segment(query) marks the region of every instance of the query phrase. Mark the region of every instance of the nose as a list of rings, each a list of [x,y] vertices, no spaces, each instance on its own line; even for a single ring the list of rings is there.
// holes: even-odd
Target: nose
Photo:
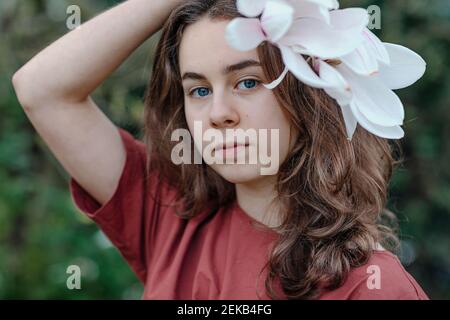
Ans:
[[[226,92],[222,92],[220,93],[216,93],[214,94],[209,116],[210,120],[210,123],[213,128],[231,128],[239,124],[240,119],[238,111],[235,108],[233,104],[232,99]]]

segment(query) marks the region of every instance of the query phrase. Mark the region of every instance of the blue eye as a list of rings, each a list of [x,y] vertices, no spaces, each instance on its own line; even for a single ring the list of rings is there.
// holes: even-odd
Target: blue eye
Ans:
[[[203,98],[207,96],[210,90],[208,88],[204,87],[199,87],[201,88],[196,88],[189,92],[189,96],[194,96],[194,98]],[[258,86],[258,84],[261,82],[255,79],[245,79],[238,83],[240,84],[244,84],[244,88],[241,89],[245,90],[249,90],[253,89]],[[198,96],[195,95],[195,93],[198,93]]]
[[[239,85],[243,84],[244,86],[243,90],[244,89],[252,89],[256,87],[258,85],[259,81],[254,79],[247,79],[240,82]]]
[[[201,97],[200,98],[207,96],[209,92],[209,89],[204,87],[200,87],[202,88],[197,88],[191,91],[190,95],[197,97]],[[199,95],[197,96],[195,95],[196,92]]]

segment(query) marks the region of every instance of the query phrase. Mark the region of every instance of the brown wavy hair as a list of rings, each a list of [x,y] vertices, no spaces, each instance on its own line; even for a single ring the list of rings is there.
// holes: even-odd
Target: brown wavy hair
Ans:
[[[324,290],[333,290],[343,284],[351,268],[366,264],[378,242],[391,251],[397,250],[399,242],[396,233],[397,223],[395,215],[385,208],[388,194],[388,185],[395,166],[401,163],[401,148],[397,141],[379,138],[358,126],[352,140],[347,140],[344,122],[339,105],[322,90],[309,87],[289,74],[273,92],[280,105],[288,115],[299,134],[294,146],[280,167],[277,180],[278,201],[283,209],[283,224],[273,229],[280,235],[271,249],[270,257],[264,268],[268,268],[265,286],[268,295],[274,299],[279,298],[274,289],[274,280],[278,278],[284,293],[288,299],[317,299]],[[208,17],[212,20],[228,20],[241,16],[236,8],[235,0],[189,0],[174,11],[164,25],[156,52],[152,74],[145,99],[145,140],[151,160],[148,164],[162,173],[178,190],[177,213],[180,217],[189,219],[208,207],[214,211],[231,204],[236,198],[234,185],[228,182],[205,164],[175,166],[171,160],[171,151],[176,143],[171,141],[171,134],[177,128],[187,128],[178,58],[180,42],[185,28],[204,17]],[[260,45],[257,50],[267,79],[276,79],[284,68],[279,49],[267,42]]]

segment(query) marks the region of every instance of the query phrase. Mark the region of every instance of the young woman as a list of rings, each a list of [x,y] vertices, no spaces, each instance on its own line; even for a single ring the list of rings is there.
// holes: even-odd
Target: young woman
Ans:
[[[383,217],[393,217],[385,208],[389,181],[396,161],[394,144],[358,126],[351,140],[347,139],[343,115],[336,101],[322,90],[305,84],[289,72],[273,91],[265,86],[279,76],[284,70],[283,57],[277,47],[266,41],[255,49],[244,51],[232,49],[226,40],[227,28],[231,20],[240,16],[234,0],[128,0],[89,21],[60,39],[41,52],[15,74],[13,81],[19,99],[36,130],[71,176],[70,188],[76,205],[99,225],[131,266],[145,286],[143,298],[150,299],[429,299],[393,252],[397,238],[391,228],[382,224]],[[115,126],[98,108],[89,95],[140,45],[164,24],[156,54],[153,71],[145,101],[145,144],[122,129]],[[194,137],[197,123],[202,124],[201,134],[207,131],[278,129],[278,144],[274,144],[280,158],[276,174],[262,175],[260,158],[257,164],[175,163],[173,150],[179,142],[172,139],[174,130],[186,128]],[[250,145],[219,145],[214,150],[215,154],[236,156],[238,148],[250,149]],[[202,146],[192,140],[186,144],[198,151]]]

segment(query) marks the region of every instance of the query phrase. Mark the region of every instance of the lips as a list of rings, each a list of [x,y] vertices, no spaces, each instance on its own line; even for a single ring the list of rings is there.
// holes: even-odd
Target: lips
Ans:
[[[241,143],[233,142],[235,143],[230,143],[222,144],[218,146],[214,149],[215,151],[226,150],[233,149],[239,147],[245,147],[249,146],[249,143]]]

